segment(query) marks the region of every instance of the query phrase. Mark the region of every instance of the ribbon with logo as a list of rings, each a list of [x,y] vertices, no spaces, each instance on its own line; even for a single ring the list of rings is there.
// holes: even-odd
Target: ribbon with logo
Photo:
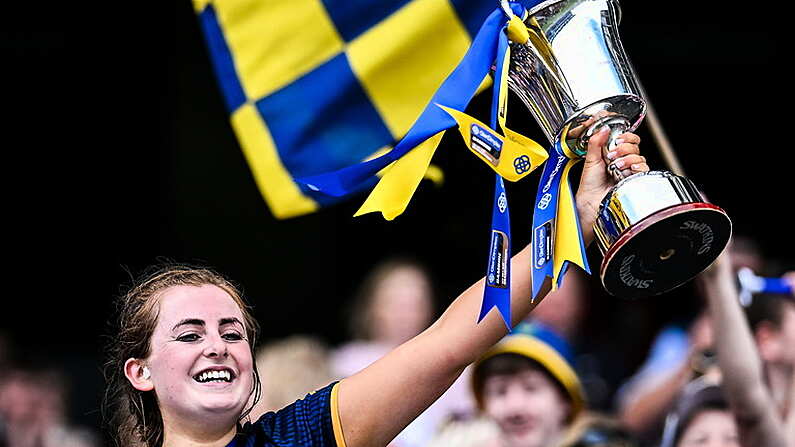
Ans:
[[[526,28],[515,15],[511,15],[508,22],[498,37],[491,110],[491,128],[487,127],[475,119],[461,112],[445,108],[455,119],[458,124],[458,129],[471,151],[485,162],[491,164],[498,173],[495,177],[495,190],[492,211],[492,218],[484,294],[478,321],[482,320],[493,308],[497,308],[509,332],[511,331],[510,293],[510,272],[511,236],[509,210],[506,192],[501,174],[507,171],[505,177],[510,180],[520,178],[542,164],[547,159],[547,153],[540,145],[507,128],[507,79],[510,61],[510,50],[509,39],[523,43],[528,40]],[[503,141],[495,130],[498,126],[505,136]]]
[[[570,169],[582,159],[572,152],[563,141],[558,141],[552,147],[550,158],[544,169],[536,195],[533,219],[532,250],[533,300],[537,297],[546,278],[552,278],[552,290],[556,290],[562,284],[562,280],[570,264],[575,264],[590,273],[576,207],[569,179]]]

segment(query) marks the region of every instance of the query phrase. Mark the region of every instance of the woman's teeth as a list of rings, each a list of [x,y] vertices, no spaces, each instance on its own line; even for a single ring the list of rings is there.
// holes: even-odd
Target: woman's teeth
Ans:
[[[220,381],[231,382],[232,377],[230,371],[226,370],[220,371],[206,371],[195,376],[194,377],[195,380],[201,383],[204,383],[214,381]]]

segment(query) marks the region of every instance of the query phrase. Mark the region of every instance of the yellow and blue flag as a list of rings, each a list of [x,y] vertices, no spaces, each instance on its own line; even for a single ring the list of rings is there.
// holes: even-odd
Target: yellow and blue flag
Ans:
[[[260,190],[275,217],[286,218],[309,213],[341,199],[314,191],[293,179],[307,177],[353,165],[388,150],[404,136],[439,87],[469,48],[472,38],[497,3],[492,0],[193,0],[230,118],[231,123]],[[362,189],[373,187],[373,182],[362,185]]]

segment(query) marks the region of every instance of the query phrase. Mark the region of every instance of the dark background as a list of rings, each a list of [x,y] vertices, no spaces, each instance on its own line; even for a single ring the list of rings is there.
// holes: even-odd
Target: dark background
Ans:
[[[390,254],[411,253],[425,261],[435,276],[440,309],[483,273],[494,176],[462,147],[456,134],[448,133],[434,160],[447,174],[441,189],[423,182],[405,214],[389,223],[374,215],[351,218],[364,196],[305,217],[275,221],[261,197],[230,127],[191,5],[187,0],[106,5],[97,10],[75,10],[68,6],[15,6],[0,17],[0,46],[2,50],[4,215],[5,299],[0,315],[0,331],[11,340],[17,358],[60,364],[74,387],[72,412],[79,424],[97,425],[102,382],[100,366],[113,299],[133,274],[160,257],[210,264],[241,283],[262,324],[264,341],[295,333],[314,333],[335,344],[346,338],[343,310],[362,276],[379,260]],[[792,208],[791,150],[788,125],[790,78],[784,64],[790,54],[785,19],[751,7],[739,12],[708,2],[623,2],[622,40],[689,176],[732,216],[737,233],[753,236],[774,264],[772,275],[795,265],[788,213]],[[629,302],[604,295],[594,279],[589,318],[582,330],[581,351],[592,352],[608,385],[607,393],[642,360],[653,334],[668,321],[690,317],[699,304],[689,285],[657,299]],[[515,248],[528,243],[532,201],[538,175],[509,187]],[[511,126],[542,142],[543,137],[517,101],[512,101]],[[637,132],[644,138],[643,150],[653,168],[665,168],[644,124]],[[469,112],[485,118],[488,94],[475,99]],[[589,252],[594,267],[601,259],[594,245]]]

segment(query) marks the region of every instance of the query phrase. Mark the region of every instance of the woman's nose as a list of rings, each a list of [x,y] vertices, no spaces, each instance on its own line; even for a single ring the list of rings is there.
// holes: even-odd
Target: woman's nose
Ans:
[[[213,358],[216,357],[228,357],[228,352],[227,345],[223,339],[219,336],[211,336],[207,338],[208,343],[204,350],[203,354],[207,357]]]

